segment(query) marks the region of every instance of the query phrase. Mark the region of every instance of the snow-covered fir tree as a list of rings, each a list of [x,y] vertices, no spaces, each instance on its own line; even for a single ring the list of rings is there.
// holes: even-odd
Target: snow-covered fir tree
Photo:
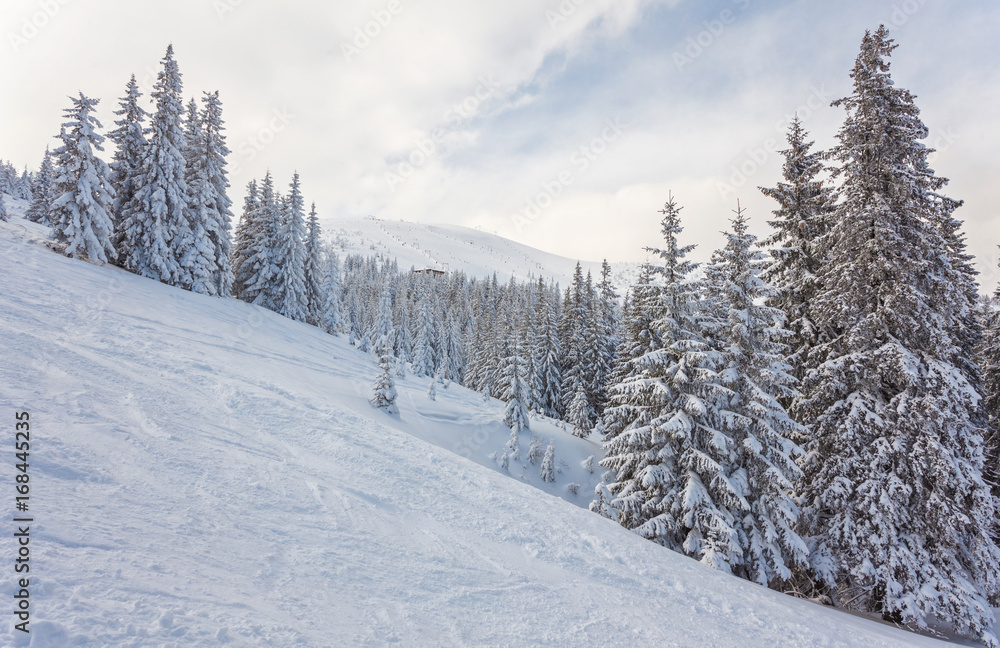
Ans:
[[[136,270],[128,265],[132,257],[129,248],[131,242],[126,233],[135,226],[136,192],[141,182],[142,162],[147,143],[144,131],[144,123],[149,114],[138,104],[141,95],[133,73],[126,87],[126,95],[120,99],[120,108],[114,112],[121,118],[115,121],[117,127],[107,135],[117,146],[111,163],[112,175],[112,183],[115,189],[114,213],[115,227],[114,243],[120,263],[129,270]]]
[[[234,274],[231,264],[232,246],[231,236],[233,215],[231,211],[232,202],[228,196],[229,183],[226,158],[230,152],[226,144],[225,130],[219,93],[204,93],[200,115],[200,138],[197,142],[197,171],[195,175],[196,182],[191,189],[192,201],[201,214],[199,226],[204,230],[207,240],[209,266],[208,295],[228,296],[233,292]]]
[[[987,430],[985,444],[985,454],[984,477],[991,486],[995,497],[1000,499],[1000,286],[991,300],[983,300],[981,304],[981,323],[984,333],[978,356],[981,367],[984,399],[984,409],[987,414]],[[1000,522],[994,528],[993,534],[1000,545]]]
[[[538,298],[534,307],[533,344],[531,351],[534,360],[536,388],[539,395],[539,410],[546,415],[556,418],[562,415],[563,411],[562,393],[561,350],[558,327],[559,319],[559,298],[558,287],[548,288],[540,277],[538,284]]]
[[[10,217],[8,211],[7,211],[5,195],[0,192],[0,221],[4,222],[8,222]]]
[[[306,267],[306,228],[304,220],[303,201],[298,173],[295,172],[287,195],[282,203],[281,218],[277,231],[274,263],[277,269],[276,276],[278,301],[276,311],[285,316],[298,321],[306,321],[308,313],[308,297],[305,273]]]
[[[412,353],[413,354],[412,367],[414,374],[420,376],[432,375],[435,370],[433,358],[432,340],[434,333],[434,324],[432,314],[432,306],[430,298],[431,289],[425,277],[418,286],[418,295],[417,308],[419,309],[416,324],[416,333],[414,337]]]
[[[30,221],[42,224],[47,226],[51,225],[50,216],[54,199],[54,170],[52,164],[52,157],[47,147],[39,169],[35,176],[35,180],[32,192],[32,198],[24,217]]]
[[[369,402],[376,408],[384,410],[391,415],[398,415],[399,411],[396,404],[397,394],[392,374],[393,374],[391,358],[387,355],[382,355],[379,361],[379,365],[380,372],[372,387],[373,395]]]
[[[766,257],[756,246],[755,237],[748,233],[747,220],[738,205],[731,232],[726,233],[726,246],[718,252],[712,274],[716,282],[711,288],[727,317],[720,325],[721,364],[718,371],[720,382],[729,392],[719,405],[719,433],[714,442],[728,446],[724,475],[735,499],[727,503],[736,535],[737,552],[725,558],[733,573],[765,586],[791,579],[793,568],[807,565],[808,549],[795,530],[799,511],[791,496],[794,481],[800,474],[794,459],[803,452],[792,440],[802,436],[803,429],[790,418],[780,400],[793,398],[795,380],[784,358],[787,347],[783,339],[791,335],[784,327],[783,311],[761,303],[775,294],[775,290],[760,278]],[[719,497],[718,503],[731,498]]]
[[[773,259],[762,277],[777,289],[769,304],[783,310],[793,336],[788,342],[791,352],[788,359],[795,376],[799,378],[818,361],[808,354],[821,337],[811,310],[818,290],[817,276],[824,261],[823,241],[829,226],[836,195],[820,176],[824,169],[825,153],[811,152],[812,144],[797,115],[790,124],[787,135],[788,148],[781,152],[784,158],[783,179],[776,187],[759,189],[766,195],[777,201],[780,206],[774,212],[774,219],[769,221],[774,233],[762,244],[768,248]]]
[[[555,483],[555,466],[554,445],[554,441],[550,440],[541,462],[540,471],[540,476],[543,482],[551,483]]]
[[[1000,551],[988,535],[998,515],[983,476],[983,430],[977,423],[980,398],[961,364],[962,343],[955,334],[965,313],[966,296],[953,288],[964,284],[938,224],[938,192],[946,182],[927,167],[927,149],[920,141],[928,136],[911,93],[892,84],[888,59],[895,46],[884,27],[866,34],[852,73],[853,94],[834,103],[848,112],[833,153],[842,196],[833,218],[827,246],[830,261],[821,269],[815,314],[819,328],[835,332],[821,350],[825,361],[806,375],[795,411],[800,420],[813,420],[798,494],[803,507],[803,534],[811,541],[813,575],[841,604],[880,614],[887,619],[922,628],[934,617],[995,646],[989,600],[1000,592]]]
[[[333,249],[328,249],[325,255],[326,259],[324,270],[323,282],[320,291],[320,296],[322,300],[322,306],[317,324],[322,330],[334,335],[344,332],[345,326],[343,308],[341,298],[341,274],[339,258]]]
[[[183,255],[178,258],[185,277],[182,286],[200,294],[213,294],[216,288],[213,275],[214,253],[208,237],[208,223],[212,218],[208,211],[214,208],[213,189],[209,182],[201,144],[203,139],[202,124],[194,98],[189,101],[184,127],[185,144],[184,159],[188,202],[185,211],[187,226],[187,239],[183,246]]]
[[[252,255],[252,251],[255,241],[255,231],[260,225],[259,213],[260,209],[260,202],[256,179],[248,183],[242,213],[235,229],[230,258],[230,262],[234,277],[232,292],[233,296],[239,299],[243,299],[246,288],[252,277],[252,267],[248,261]]]
[[[114,225],[112,216],[114,193],[110,181],[111,169],[96,153],[103,151],[104,137],[97,131],[102,126],[93,113],[98,100],[86,97],[81,93],[78,98],[71,98],[72,106],[63,113],[67,121],[63,123],[60,138],[63,144],[53,152],[56,159],[55,177],[53,187],[55,197],[50,215],[55,240],[66,244],[65,252],[68,256],[103,263],[115,260],[115,250],[112,240]]]
[[[325,274],[323,260],[323,252],[321,242],[321,229],[317,215],[315,202],[312,202],[307,222],[307,235],[305,241],[305,253],[304,278],[307,309],[306,321],[317,326],[324,309],[325,301],[322,294],[322,290]]]
[[[181,76],[170,45],[162,61],[164,67],[158,73],[152,96],[156,108],[153,115],[139,173],[140,183],[135,189],[135,208],[129,219],[124,223],[123,244],[128,253],[123,265],[134,270],[137,274],[177,286],[190,285],[190,275],[179,265],[191,240],[187,219],[188,190],[185,178],[185,164],[184,153],[187,147],[182,125],[183,108]]]
[[[241,247],[241,256],[239,281],[241,285],[240,299],[276,311],[279,306],[277,252],[278,232],[281,221],[281,196],[275,193],[272,175],[267,171],[259,186],[259,201],[245,203],[245,218],[247,222],[245,247]]]
[[[593,428],[592,415],[587,390],[583,384],[579,383],[575,393],[568,406],[566,416],[567,421],[573,426],[573,435],[583,438],[588,437]]]
[[[715,407],[720,395],[714,370],[720,358],[705,341],[703,324],[699,319],[700,300],[698,283],[690,279],[697,266],[685,258],[694,247],[680,245],[680,209],[671,195],[663,210],[661,229],[666,244],[663,249],[649,249],[661,259],[662,265],[644,270],[646,278],[634,296],[628,317],[638,317],[642,327],[626,320],[624,347],[605,417],[605,458],[600,462],[611,474],[598,487],[593,509],[645,537],[723,570],[729,567],[728,557],[738,552],[734,522],[728,508],[739,503],[723,470],[731,444],[717,428],[719,421]]]
[[[526,379],[527,363],[523,353],[523,345],[516,333],[512,332],[507,346],[509,354],[504,363],[500,376],[501,398],[507,402],[504,415],[504,424],[509,427],[517,433],[530,429],[530,421],[527,403],[527,384]]]
[[[378,310],[372,326],[367,336],[371,341],[374,353],[378,356],[392,358],[395,347],[394,341],[395,337],[394,325],[392,315],[392,300],[393,288],[391,278],[387,275],[379,292]]]

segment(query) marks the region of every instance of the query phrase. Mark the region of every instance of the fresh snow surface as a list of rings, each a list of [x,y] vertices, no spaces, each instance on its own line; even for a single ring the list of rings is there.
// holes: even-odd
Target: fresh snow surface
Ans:
[[[450,271],[461,270],[473,277],[490,277],[495,271],[499,281],[505,282],[513,276],[520,280],[542,277],[556,280],[564,290],[570,284],[577,260],[548,253],[481,230],[453,225],[434,225],[367,218],[363,219],[326,219],[321,222],[326,237],[331,238],[340,254],[356,253],[368,256],[379,254],[386,258],[397,259],[401,270],[430,268]],[[612,279],[620,294],[633,283],[638,274],[639,263],[612,262]],[[589,269],[596,285],[601,275],[601,261],[580,261],[584,275]]]
[[[557,483],[542,485],[537,466],[515,467],[513,478],[488,457],[506,441],[501,405],[453,384],[428,400],[426,379],[399,378],[399,418],[390,417],[366,403],[377,363],[340,339],[237,301],[191,294],[108,267],[101,268],[57,255],[40,246],[46,230],[17,218],[0,225],[0,411],[8,423],[8,465],[2,472],[4,529],[0,549],[9,570],[1,590],[9,604],[13,599],[13,412],[31,412],[31,636],[15,631],[10,611],[0,629],[0,646],[152,646],[641,646],[838,647],[941,646],[943,642],[779,594],[718,572],[655,545],[584,509],[597,476],[586,473],[579,462],[597,449],[597,440],[578,440],[545,421],[531,421],[543,439],[555,438]],[[566,491],[570,481],[584,482],[577,497]]]

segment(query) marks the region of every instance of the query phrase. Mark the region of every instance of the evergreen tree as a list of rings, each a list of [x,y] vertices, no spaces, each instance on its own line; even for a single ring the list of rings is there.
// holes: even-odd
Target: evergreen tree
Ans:
[[[260,202],[256,179],[248,182],[242,215],[236,227],[235,235],[231,253],[231,265],[234,276],[233,295],[248,302],[254,300],[244,298],[244,293],[249,282],[252,282],[252,268],[248,261],[252,256],[255,239],[255,232],[261,225],[259,216],[260,208]]]
[[[275,264],[277,268],[276,278],[278,295],[277,312],[294,320],[306,321],[308,312],[308,299],[305,272],[306,268],[306,232],[303,209],[303,201],[301,193],[298,172],[293,175],[288,195],[282,203],[282,215],[277,232]]]
[[[425,278],[419,286],[418,301],[419,314],[416,324],[416,334],[413,347],[413,360],[412,365],[414,374],[418,376],[425,376],[432,375],[434,371],[432,341],[434,330],[430,299],[430,288]]]
[[[789,417],[779,399],[789,399],[795,395],[790,367],[783,359],[786,348],[783,339],[791,334],[784,327],[784,314],[780,309],[763,305],[763,301],[773,296],[775,291],[760,278],[765,257],[755,246],[755,237],[749,233],[743,210],[737,207],[732,231],[726,234],[727,244],[717,255],[718,261],[712,274],[718,282],[711,286],[727,317],[721,328],[722,365],[719,380],[730,392],[721,404],[718,441],[729,445],[723,472],[733,488],[738,505],[730,510],[739,550],[726,560],[737,575],[765,586],[791,578],[791,568],[807,565],[808,548],[794,530],[799,511],[789,495],[799,472],[794,460],[803,451],[790,439],[801,436],[803,429]]]
[[[981,365],[983,380],[984,410],[988,413],[988,428],[985,445],[985,456],[984,477],[991,486],[995,497],[1000,499],[1000,288],[998,288],[992,300],[983,300],[981,307],[981,323],[984,333],[982,344],[978,355]],[[1000,545],[1000,523],[994,526],[993,534]]]
[[[208,210],[214,209],[213,186],[209,183],[205,157],[202,150],[203,130],[196,102],[193,98],[189,101],[184,127],[185,142],[184,159],[188,202],[185,211],[187,226],[187,239],[177,251],[183,248],[183,254],[179,258],[179,263],[185,276],[183,287],[200,294],[215,294],[216,287],[214,279],[214,250],[209,241],[208,232],[209,221],[213,219]]]
[[[530,420],[527,406],[526,361],[522,353],[522,345],[516,335],[512,333],[509,348],[510,355],[506,358],[499,382],[502,390],[501,397],[507,403],[504,416],[504,424],[512,429],[516,433],[530,429]]]
[[[276,311],[279,303],[277,253],[278,231],[281,220],[280,204],[283,200],[274,191],[273,178],[268,170],[260,185],[260,196],[251,213],[252,217],[248,220],[249,244],[244,253],[246,258],[241,265],[242,285],[241,298],[245,301]]]
[[[374,353],[381,357],[393,357],[395,335],[392,314],[392,289],[391,278],[387,276],[380,292],[378,311],[371,330],[367,336],[372,342]]]
[[[28,220],[47,226],[51,225],[50,215],[54,198],[54,172],[51,155],[47,148],[38,172],[35,177],[35,182],[32,192],[32,198],[24,217]]]
[[[178,286],[189,285],[189,274],[179,265],[191,240],[187,220],[188,189],[185,179],[184,151],[187,147],[182,126],[183,105],[181,96],[182,88],[181,76],[170,45],[167,50],[152,95],[156,108],[151,121],[148,143],[145,147],[140,170],[141,184],[135,188],[135,206],[133,212],[124,222],[122,236],[128,255],[123,264],[140,275]]]
[[[6,205],[5,197],[3,193],[0,193],[0,222],[8,222],[10,217],[9,216]]]
[[[927,149],[918,141],[928,136],[911,93],[895,86],[890,78],[888,58],[895,46],[883,26],[874,33],[866,33],[853,71],[854,93],[833,103],[848,112],[834,151],[843,199],[835,212],[829,237],[830,261],[820,274],[816,313],[818,327],[836,333],[821,349],[824,362],[806,376],[796,408],[800,420],[813,420],[800,488],[805,535],[810,537],[814,575],[835,597],[851,595],[850,606],[882,614],[887,619],[923,628],[932,615],[995,646],[988,597],[999,594],[1000,552],[989,536],[997,511],[983,478],[983,430],[977,425],[979,396],[961,366],[962,342],[955,334],[965,314],[966,296],[953,288],[964,284],[939,227],[938,191],[946,182],[927,167]]]
[[[545,287],[543,280],[539,279],[538,291],[533,328],[534,339],[532,351],[541,412],[550,417],[557,418],[562,415],[562,376],[560,363],[561,349],[558,331],[558,288],[551,291]]]
[[[307,321],[312,324],[317,325],[324,310],[325,301],[322,294],[322,290],[324,279],[324,272],[322,260],[321,231],[315,203],[312,203],[307,222],[307,237],[305,243],[305,257],[304,276],[307,310]]]
[[[96,130],[102,126],[92,113],[99,100],[86,97],[81,93],[78,98],[71,98],[72,106],[63,113],[68,122],[63,123],[60,138],[63,144],[53,152],[57,159],[54,186],[55,199],[50,216],[55,240],[66,244],[66,256],[102,263],[112,262],[115,258],[115,250],[111,240],[114,225],[112,216],[114,192],[110,182],[111,171],[106,163],[96,155],[101,150],[104,137]]]
[[[141,171],[143,158],[147,144],[144,131],[144,123],[149,114],[137,103],[142,94],[139,90],[133,73],[126,87],[126,95],[120,99],[120,109],[114,112],[122,118],[115,121],[117,128],[110,132],[108,136],[117,146],[111,165],[112,173],[112,183],[115,189],[114,215],[115,227],[114,243],[118,258],[128,270],[136,270],[126,264],[133,258],[127,246],[131,243],[125,232],[135,226],[136,192],[142,182]]]
[[[583,384],[579,383],[567,410],[567,420],[573,427],[573,435],[583,438],[588,437],[593,428],[589,400],[587,396],[587,391]]]
[[[729,510],[739,505],[739,497],[722,469],[732,445],[718,428],[719,420],[716,404],[721,395],[714,370],[719,364],[718,355],[705,340],[703,323],[699,319],[700,301],[698,284],[690,279],[697,266],[685,258],[694,247],[679,245],[680,209],[671,195],[663,210],[661,229],[666,244],[663,249],[649,249],[662,260],[663,266],[645,268],[645,279],[636,292],[630,314],[644,324],[626,322],[625,345],[605,418],[605,458],[600,464],[609,469],[610,479],[599,485],[593,509],[641,535],[722,570],[730,569],[730,557],[738,552],[734,522]]]
[[[345,327],[343,308],[341,298],[341,283],[339,258],[331,248],[327,253],[323,283],[320,292],[323,304],[317,324],[323,330],[330,334],[336,335],[344,331]]]
[[[555,477],[554,441],[550,440],[543,457],[540,468],[540,475],[543,482],[555,483]]]
[[[779,202],[779,208],[773,212],[775,218],[769,222],[775,233],[763,243],[769,248],[773,260],[762,276],[777,290],[768,302],[785,313],[793,338],[788,341],[792,351],[788,359],[797,378],[801,378],[814,361],[808,353],[818,342],[820,334],[811,310],[818,289],[817,276],[826,259],[821,245],[828,230],[836,195],[818,176],[824,171],[825,153],[810,153],[813,142],[807,140],[807,135],[797,115],[789,126],[787,137],[789,148],[781,152],[784,157],[783,179],[775,188],[760,188],[761,192]]]
[[[200,114],[201,137],[199,141],[200,173],[198,191],[192,191],[193,195],[200,196],[198,203],[204,214],[202,226],[207,236],[210,266],[209,294],[228,296],[233,292],[234,274],[230,261],[232,253],[231,231],[233,215],[231,211],[232,202],[228,196],[229,183],[226,158],[230,152],[226,144],[219,92],[205,93],[202,99],[203,108]]]
[[[381,355],[379,363],[380,372],[372,388],[373,395],[369,402],[376,408],[385,410],[389,415],[398,415],[399,411],[396,402],[397,395],[392,374],[392,363],[389,355]]]

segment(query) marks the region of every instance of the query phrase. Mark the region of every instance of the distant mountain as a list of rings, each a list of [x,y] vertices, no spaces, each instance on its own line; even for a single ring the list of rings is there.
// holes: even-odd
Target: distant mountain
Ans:
[[[365,218],[361,219],[328,219],[322,222],[324,232],[333,239],[341,253],[374,254],[397,259],[401,270],[412,266],[416,269],[429,268],[450,271],[460,270],[471,276],[488,277],[495,272],[500,280],[508,280],[512,275],[521,281],[540,276],[556,280],[564,288],[571,280],[577,260],[556,255],[480,230],[455,225],[431,224]],[[631,284],[638,273],[638,263],[612,262],[613,280],[619,291]],[[584,272],[591,271],[596,282],[600,277],[601,261],[581,261]]]

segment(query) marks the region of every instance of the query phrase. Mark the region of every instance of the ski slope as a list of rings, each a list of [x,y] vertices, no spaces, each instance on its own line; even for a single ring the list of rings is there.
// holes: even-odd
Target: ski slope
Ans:
[[[366,218],[362,219],[328,219],[321,222],[325,235],[333,240],[338,251],[343,254],[355,253],[370,256],[379,254],[388,259],[396,258],[401,270],[429,268],[454,271],[461,270],[471,276],[484,278],[496,273],[501,283],[513,276],[519,280],[542,277],[555,280],[564,288],[570,284],[577,261],[542,251],[481,230],[452,225],[436,225]],[[612,262],[612,279],[621,295],[638,275],[638,263]],[[583,272],[591,271],[595,284],[601,279],[601,262],[581,261]]]
[[[541,484],[535,465],[521,463],[508,475],[489,456],[506,442],[501,405],[454,385],[427,399],[427,381],[410,377],[398,380],[400,417],[391,417],[367,405],[368,387],[378,371],[373,358],[318,330],[234,300],[197,296],[109,267],[101,268],[59,256],[41,246],[44,229],[17,219],[0,225],[0,413],[7,426],[8,464],[1,472],[3,592],[9,605],[13,592],[13,413],[31,412],[31,637],[14,630],[10,611],[0,626],[0,645],[45,647],[344,646],[638,646],[843,647],[942,646],[946,643],[786,596],[719,573],[638,537],[585,510],[595,479],[579,463],[597,449],[597,441],[575,439],[544,420],[531,422],[540,437],[554,439],[561,471],[555,484]],[[582,483],[579,496],[568,491],[569,483]]]

